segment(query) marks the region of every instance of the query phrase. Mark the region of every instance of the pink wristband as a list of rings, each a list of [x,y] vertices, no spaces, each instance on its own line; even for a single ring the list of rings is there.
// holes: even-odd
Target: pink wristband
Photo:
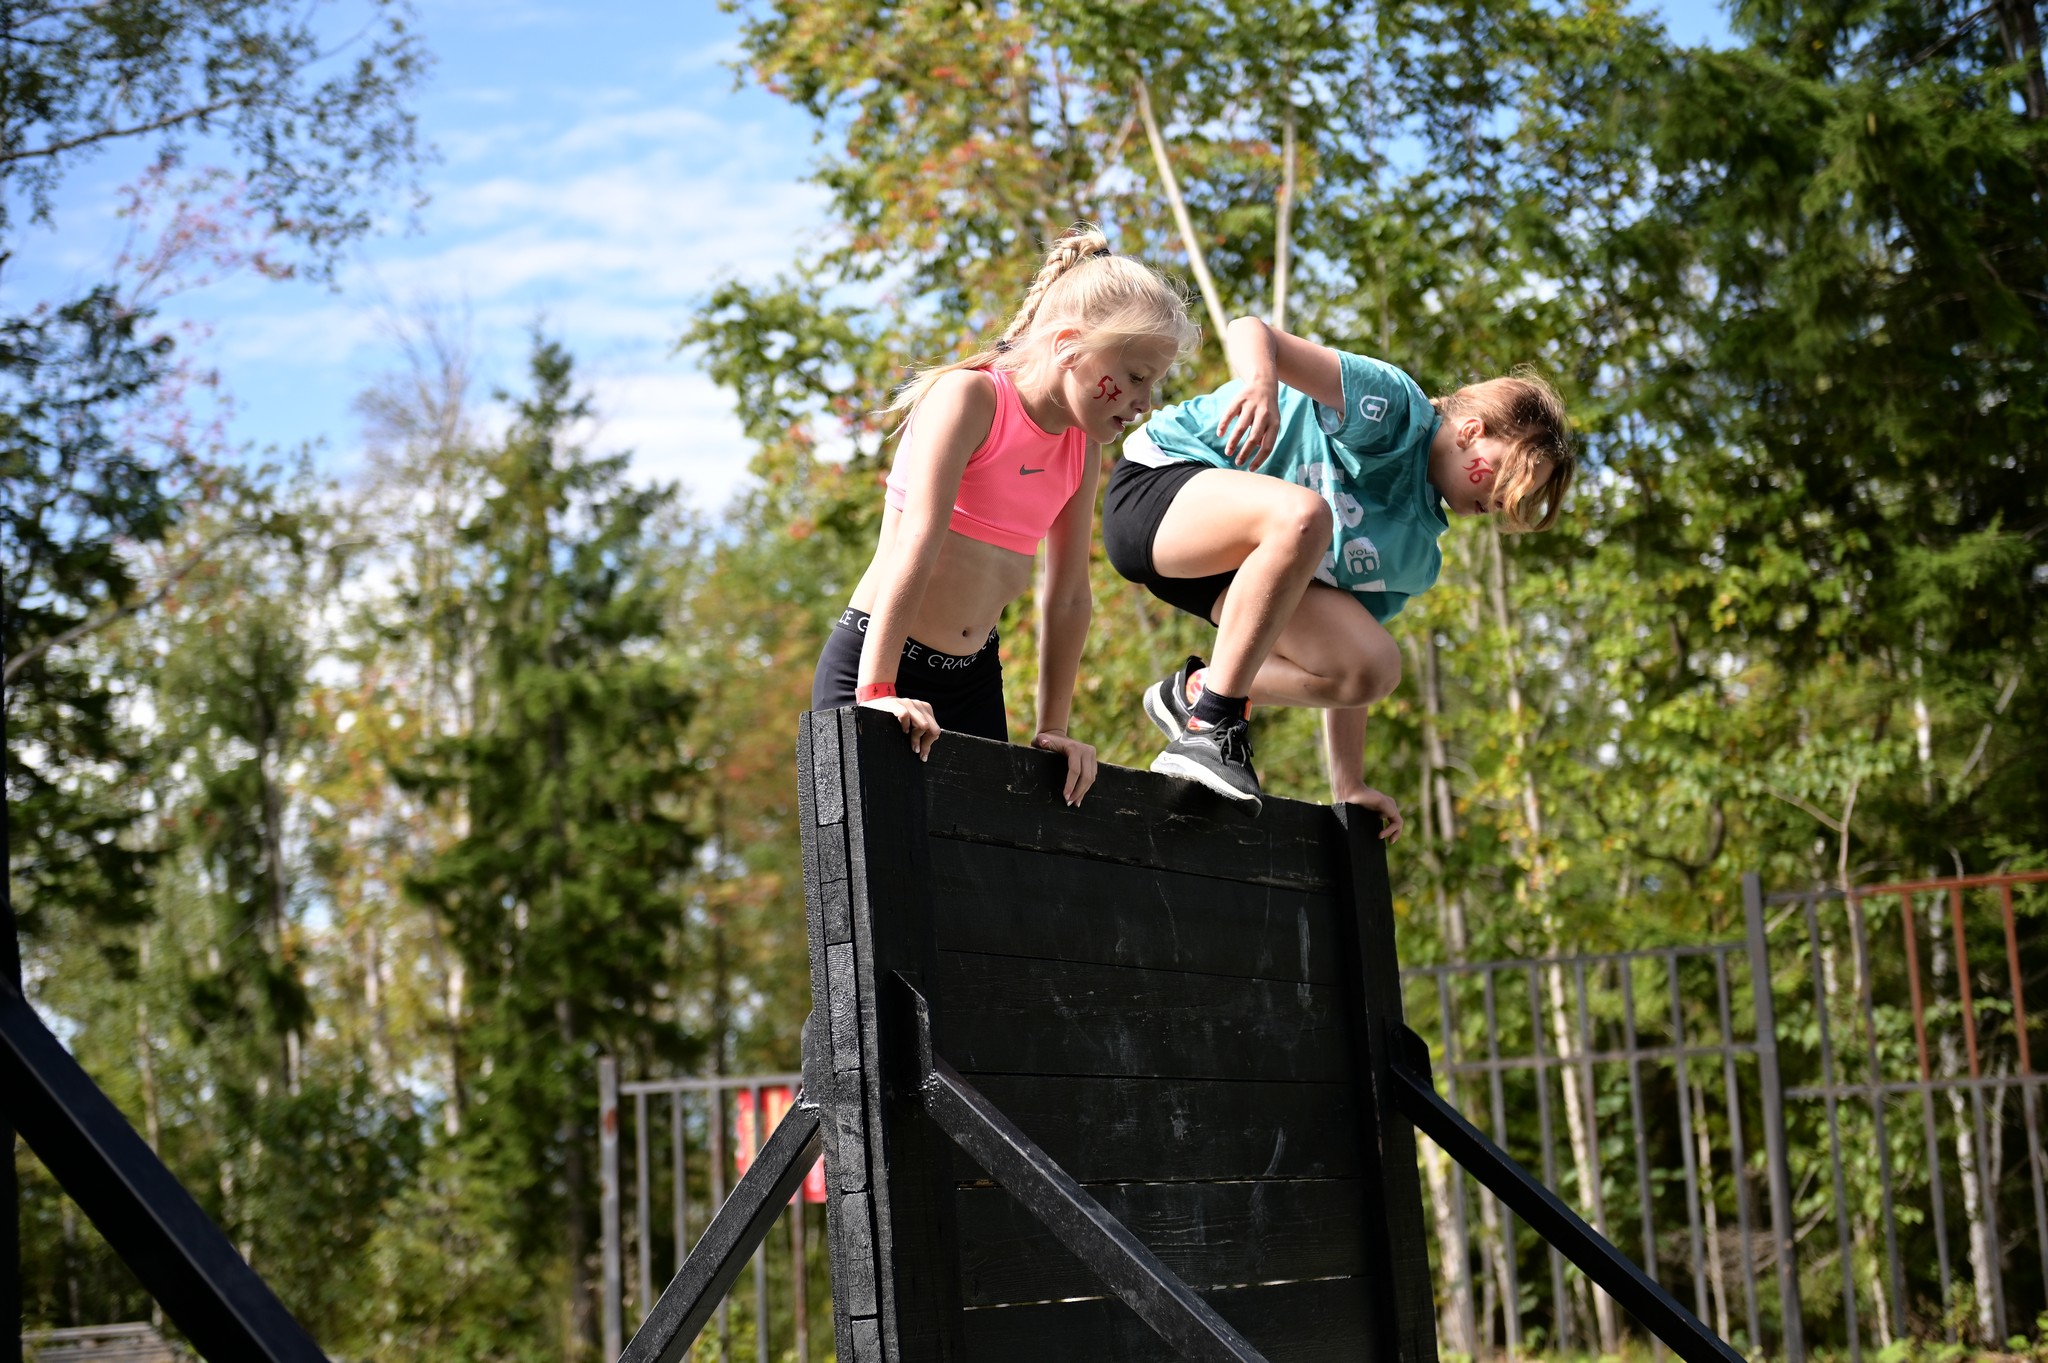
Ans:
[[[898,693],[894,682],[877,682],[859,686],[856,691],[856,701],[861,704],[874,699],[896,697]]]

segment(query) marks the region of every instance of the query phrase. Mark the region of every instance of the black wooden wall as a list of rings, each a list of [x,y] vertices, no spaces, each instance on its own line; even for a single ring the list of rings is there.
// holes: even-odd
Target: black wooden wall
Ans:
[[[1411,1127],[1379,1118],[1370,1053],[1399,1018],[1390,911],[1376,819],[1273,798],[1254,819],[1190,783],[1107,766],[1078,811],[1059,799],[1063,763],[1049,755],[948,734],[921,764],[885,715],[852,709],[806,716],[799,751],[816,1014],[806,1086],[825,1112],[840,1356],[852,1363],[926,1360],[1170,1359],[1178,1356],[1005,1189],[937,1132],[915,1101],[917,1021],[891,984],[898,973],[929,1001],[931,1046],[1270,1359],[1435,1363],[1433,1321]]]

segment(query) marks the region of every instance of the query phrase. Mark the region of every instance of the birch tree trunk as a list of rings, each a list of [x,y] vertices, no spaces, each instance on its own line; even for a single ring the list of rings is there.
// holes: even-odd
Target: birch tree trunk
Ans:
[[[1562,935],[1548,902],[1551,871],[1545,851],[1541,796],[1527,754],[1527,739],[1514,628],[1509,609],[1504,544],[1498,526],[1489,524],[1490,555],[1488,585],[1495,623],[1502,636],[1512,746],[1522,775],[1521,797],[1528,842],[1529,874],[1519,892],[1531,898],[1544,932],[1547,955],[1563,955]],[[1579,1085],[1571,1081],[1572,1064],[1579,1052],[1568,1016],[1560,966],[1544,972],[1553,1052],[1559,1060],[1569,1141],[1582,1203],[1597,1231],[1608,1234],[1592,1142],[1591,1121]],[[1612,1354],[1619,1350],[1618,1322],[1613,1302],[1604,1292],[1593,1289],[1593,1312],[1602,1352]]]
[[[1148,87],[1141,76],[1134,83],[1134,95],[1162,186],[1186,249],[1220,347],[1227,327],[1227,319],[1216,284],[1208,268],[1205,253],[1196,234],[1177,178],[1173,172],[1159,125],[1154,115]]]
[[[1297,151],[1296,141],[1297,117],[1291,96],[1291,79],[1284,82],[1285,115],[1283,125],[1283,173],[1276,199],[1276,232],[1271,325],[1276,329],[1285,330],[1291,260],[1291,240],[1292,218],[1296,189]]]
[[[1710,1292],[1714,1305],[1717,1332],[1724,1340],[1732,1335],[1728,1292],[1713,1179],[1713,1151],[1709,1129],[1704,1083],[1689,1079],[1692,1089],[1691,1109],[1694,1121],[1702,1207],[1708,1251],[1707,1264]]]
[[[1438,1266],[1442,1282],[1439,1338],[1449,1342],[1452,1350],[1476,1359],[1478,1348],[1476,1339],[1467,1332],[1466,1322],[1472,1318],[1463,1284],[1463,1270],[1468,1261],[1469,1248],[1460,1232],[1454,1208],[1455,1182],[1462,1175],[1434,1143],[1426,1140],[1419,1142],[1438,1249]]]
[[[1982,1202],[1977,1144],[1964,1090],[1956,1085],[1946,1089],[1955,1131],[1955,1148],[1967,1228],[1967,1250],[1972,1274],[1975,1322],[1979,1341],[1987,1346],[1996,1344],[1995,1320],[1993,1316],[1992,1275],[1997,1269],[1997,1255],[1988,1235]],[[1936,995],[1942,994],[1944,978],[1952,974],[1952,965],[1939,914],[1930,914],[1926,916],[1930,940],[1930,967]],[[1956,1035],[1950,1028],[1942,1032],[1938,1047],[1940,1078],[1955,1079],[1963,1068]]]

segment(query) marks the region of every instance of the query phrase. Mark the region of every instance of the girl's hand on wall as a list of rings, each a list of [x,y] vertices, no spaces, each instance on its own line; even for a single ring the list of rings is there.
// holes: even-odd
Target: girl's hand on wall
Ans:
[[[1275,447],[1279,426],[1279,405],[1277,382],[1250,380],[1230,400],[1219,421],[1218,433],[1224,441],[1224,452],[1236,465],[1255,471],[1262,465]]]
[[[1070,807],[1077,807],[1095,779],[1097,771],[1097,756],[1094,746],[1072,739],[1061,732],[1041,731],[1031,743],[1034,748],[1064,755],[1069,766],[1063,793],[1065,801]]]
[[[910,698],[883,696],[860,703],[867,708],[877,709],[896,717],[905,733],[909,735],[914,752],[923,760],[928,760],[929,754],[941,732],[930,703]]]
[[[1404,821],[1397,802],[1391,797],[1377,790],[1360,784],[1350,789],[1335,792],[1336,801],[1369,809],[1381,814],[1385,822],[1380,837],[1390,843],[1397,840],[1404,826]]]

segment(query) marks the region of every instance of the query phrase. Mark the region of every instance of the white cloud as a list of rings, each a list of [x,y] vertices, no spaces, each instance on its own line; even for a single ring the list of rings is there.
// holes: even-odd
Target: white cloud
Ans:
[[[594,447],[603,450],[631,449],[633,475],[642,481],[680,481],[686,501],[711,512],[726,505],[747,479],[747,465],[754,452],[732,410],[731,397],[701,373],[678,361],[661,369],[599,377],[592,386],[601,421]]]
[[[740,55],[733,21],[684,20],[642,49],[596,53],[590,19],[539,0],[440,0],[428,39],[469,77],[436,84],[421,109],[422,129],[441,153],[425,173],[431,198],[413,235],[385,235],[355,248],[335,290],[238,278],[176,299],[170,311],[212,330],[201,360],[219,367],[238,404],[236,437],[258,447],[326,440],[330,465],[347,467],[361,441],[352,398],[398,362],[389,322],[417,310],[419,300],[461,301],[472,331],[479,415],[494,387],[521,391],[533,325],[567,345],[604,421],[593,447],[633,450],[635,477],[679,480],[693,505],[715,511],[742,485],[750,452],[724,392],[673,346],[697,301],[723,276],[765,281],[817,247],[829,225],[825,191],[804,181],[811,152],[808,120],[757,90],[733,91],[726,66]],[[75,213],[41,244],[38,285],[66,266],[87,275],[106,256],[107,218]],[[597,26],[642,24],[630,14],[612,14]]]
[[[725,69],[742,57],[743,49],[738,41],[731,39],[721,39],[713,42],[686,48],[677,56],[670,69],[676,74],[694,76]]]
[[[550,149],[558,154],[606,151],[632,140],[674,141],[728,136],[732,130],[722,120],[702,111],[680,105],[620,112],[585,119],[558,137]],[[719,145],[700,141],[696,145]]]

